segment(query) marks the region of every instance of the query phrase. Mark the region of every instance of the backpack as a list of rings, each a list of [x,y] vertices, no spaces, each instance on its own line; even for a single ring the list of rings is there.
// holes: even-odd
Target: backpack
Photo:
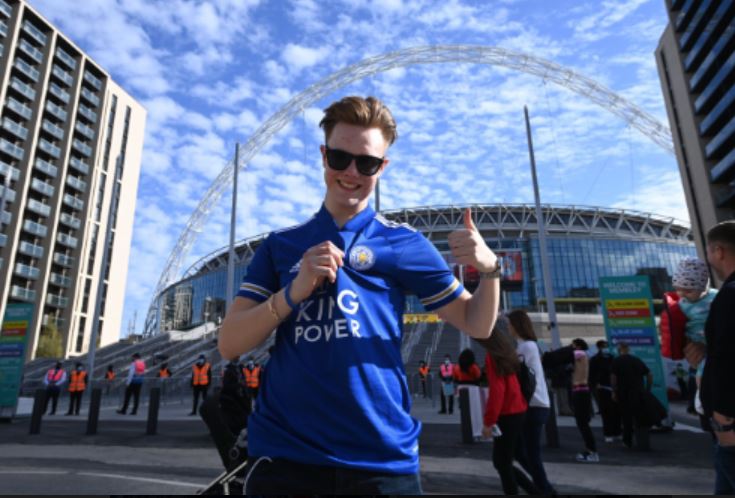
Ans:
[[[517,374],[517,377],[520,385],[520,389],[523,396],[527,403],[530,403],[531,399],[532,399],[536,389],[537,383],[534,371],[529,367],[526,364],[522,355],[520,355],[521,360]]]

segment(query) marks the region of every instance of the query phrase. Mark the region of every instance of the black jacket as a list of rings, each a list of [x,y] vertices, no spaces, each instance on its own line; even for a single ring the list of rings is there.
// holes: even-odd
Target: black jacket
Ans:
[[[611,387],[611,375],[612,365],[614,358],[608,351],[601,351],[590,358],[589,369],[589,386],[593,389],[599,386],[602,387]]]
[[[700,395],[703,407],[707,416],[711,416],[713,411],[729,417],[735,417],[735,273],[727,278],[712,303],[705,327],[706,347],[706,359],[702,381]]]

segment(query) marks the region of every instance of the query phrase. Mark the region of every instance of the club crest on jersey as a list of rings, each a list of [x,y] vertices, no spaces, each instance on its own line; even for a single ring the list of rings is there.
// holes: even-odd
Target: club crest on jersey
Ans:
[[[350,264],[354,269],[362,271],[372,268],[375,262],[375,256],[371,249],[363,245],[358,245],[353,248],[350,253]]]

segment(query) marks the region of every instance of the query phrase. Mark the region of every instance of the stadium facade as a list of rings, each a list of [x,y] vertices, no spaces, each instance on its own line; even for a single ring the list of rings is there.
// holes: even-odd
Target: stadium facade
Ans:
[[[602,276],[650,275],[655,298],[671,288],[671,276],[678,261],[684,257],[697,257],[690,227],[673,219],[645,213],[589,207],[543,206],[556,306],[560,314],[559,325],[564,325],[564,317],[593,318],[585,321],[601,326],[598,280]],[[544,312],[545,303],[541,273],[536,213],[533,205],[472,205],[477,227],[489,244],[503,259],[503,309],[523,308],[533,312]],[[156,299],[159,312],[158,330],[184,329],[208,322],[215,322],[223,316],[225,308],[228,248],[223,248],[202,258],[189,268],[182,279],[164,290]],[[476,284],[476,276],[471,268],[457,268],[449,254],[447,235],[452,231],[463,226],[462,212],[465,206],[411,208],[381,212],[389,220],[408,224],[421,231],[439,250],[470,289]],[[239,242],[236,246],[235,279],[240,282],[255,251],[268,234],[262,234]],[[423,309],[415,296],[407,296],[406,312],[421,313]]]

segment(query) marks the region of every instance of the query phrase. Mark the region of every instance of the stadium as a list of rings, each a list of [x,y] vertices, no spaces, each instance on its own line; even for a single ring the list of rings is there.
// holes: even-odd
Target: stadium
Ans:
[[[561,337],[600,337],[604,335],[599,301],[598,278],[603,276],[650,275],[654,299],[671,289],[671,276],[678,261],[684,257],[697,257],[690,228],[672,218],[634,211],[589,207],[545,205],[542,210],[546,226],[549,258]],[[545,324],[545,302],[542,279],[536,213],[533,205],[519,204],[471,205],[476,225],[491,248],[502,258],[504,270],[501,308],[506,309],[523,308],[531,313],[540,337],[549,339]],[[181,280],[167,287],[157,297],[153,306],[159,310],[157,328],[159,332],[192,328],[207,322],[217,323],[224,315],[228,253],[226,247],[204,256],[188,269]],[[433,206],[380,211],[390,221],[409,224],[424,234],[437,248],[470,290],[478,283],[472,268],[456,268],[451,258],[446,238],[451,231],[462,227],[462,211],[466,206]],[[262,234],[241,241],[235,245],[235,281],[240,282],[255,251],[268,234]],[[406,295],[407,322],[424,311],[416,296]]]

